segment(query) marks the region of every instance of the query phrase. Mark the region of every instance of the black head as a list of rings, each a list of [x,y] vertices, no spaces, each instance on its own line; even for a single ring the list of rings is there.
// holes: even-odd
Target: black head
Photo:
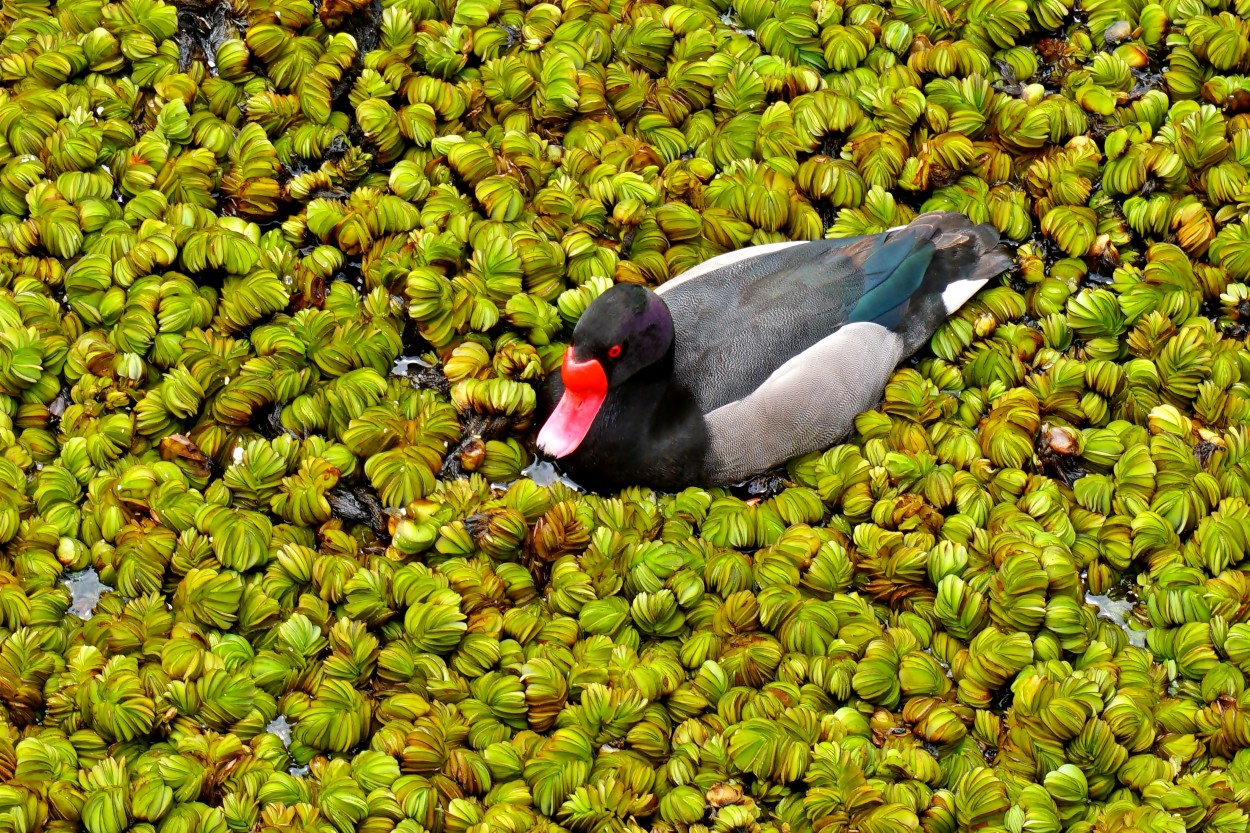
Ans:
[[[573,333],[572,344],[574,360],[579,363],[594,360],[602,366],[610,388],[622,384],[641,370],[662,361],[669,353],[674,343],[674,326],[668,307],[657,294],[637,284],[622,283],[614,285],[593,301],[578,321]]]
[[[559,458],[573,453],[585,438],[612,388],[619,387],[645,369],[656,366],[673,353],[674,330],[670,312],[659,296],[640,286],[632,284],[616,284],[591,303],[576,326],[560,372],[564,390],[560,400],[538,435],[538,446],[549,456]]]

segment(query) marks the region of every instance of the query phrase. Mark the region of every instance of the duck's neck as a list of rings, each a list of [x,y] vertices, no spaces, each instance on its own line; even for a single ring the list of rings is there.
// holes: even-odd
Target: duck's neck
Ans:
[[[576,462],[578,467],[603,472],[615,472],[619,480],[609,486],[640,484],[675,490],[697,479],[701,473],[707,444],[706,427],[692,395],[673,376],[673,354],[671,349],[663,359],[638,372],[625,383],[610,392]]]
[[[624,385],[617,389],[626,395],[629,400],[637,406],[650,405],[653,413],[658,413],[660,405],[680,387],[674,377],[674,353],[671,348],[662,359],[640,370]]]

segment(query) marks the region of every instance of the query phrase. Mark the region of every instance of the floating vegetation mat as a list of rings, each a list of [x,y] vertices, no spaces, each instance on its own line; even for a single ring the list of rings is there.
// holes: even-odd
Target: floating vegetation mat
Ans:
[[[914,0],[568,1],[310,0],[3,0],[0,28],[0,832],[23,833],[522,833],[528,831],[723,833],[1120,833],[1242,833],[1250,827],[1250,348],[1250,0]],[[531,453],[537,384],[558,365],[573,321],[612,281],[662,282],[719,253],[755,243],[878,232],[934,208],[992,223],[1016,246],[1017,268],[985,289],[897,374],[849,443],[791,463],[776,489],[586,495]]]

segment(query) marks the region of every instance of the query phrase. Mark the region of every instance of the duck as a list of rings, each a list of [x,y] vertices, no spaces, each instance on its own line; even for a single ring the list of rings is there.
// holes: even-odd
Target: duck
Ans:
[[[918,215],[906,225],[870,235],[756,245],[718,255],[651,289],[636,283],[616,283],[590,303],[577,322],[558,373],[550,374],[541,393],[537,450],[577,484],[598,492],[614,492],[633,485],[674,493],[691,486],[733,486],[773,470],[795,458],[836,445],[851,432],[857,415],[878,405],[891,373],[925,344],[943,321],[970,300],[981,287],[1010,268],[1013,261],[995,228],[954,212],[935,211]]]

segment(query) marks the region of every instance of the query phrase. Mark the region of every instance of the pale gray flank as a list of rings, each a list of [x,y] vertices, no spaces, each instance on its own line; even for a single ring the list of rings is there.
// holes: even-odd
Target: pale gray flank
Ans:
[[[737,482],[803,454],[836,444],[851,432],[857,415],[876,406],[886,383],[905,352],[901,336],[872,322],[857,322],[845,326],[782,365],[750,395],[720,407],[705,416],[710,438],[706,475],[709,482],[719,484]]]

